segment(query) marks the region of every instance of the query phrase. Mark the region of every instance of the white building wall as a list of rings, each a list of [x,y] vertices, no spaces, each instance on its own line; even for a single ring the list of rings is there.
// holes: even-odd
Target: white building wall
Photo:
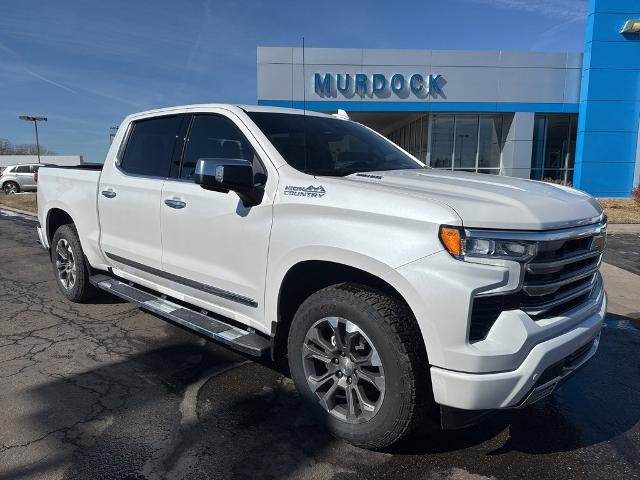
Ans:
[[[72,166],[84,163],[82,156],[76,156],[72,155],[68,156],[58,155],[40,155],[40,163],[47,164],[51,164],[63,166]],[[18,164],[23,164],[38,163],[38,155],[0,155],[0,167]]]
[[[259,103],[298,107],[304,97],[310,109],[322,110],[322,103],[327,103],[327,110],[335,109],[334,102],[340,102],[340,107],[350,111],[364,110],[375,111],[371,103],[385,104],[391,102],[413,104],[410,109],[416,110],[416,104],[422,104],[425,112],[435,108],[443,112],[443,104],[450,104],[453,111],[510,111],[503,108],[505,104],[515,104],[517,110],[532,110],[526,104],[541,104],[538,111],[545,111],[544,104],[550,105],[552,111],[561,112],[566,104],[575,108],[579,100],[582,59],[582,53],[551,52],[407,50],[306,48],[303,67],[302,48],[280,47],[257,47],[257,94]],[[382,74],[389,80],[394,73],[402,74],[407,81],[414,72],[426,77],[430,74],[441,75],[442,94],[416,95],[407,88],[401,93],[394,93],[388,88],[376,95],[371,91],[342,93],[335,90],[335,75],[340,74],[366,74],[371,84],[371,75]],[[315,74],[332,74],[333,87],[330,94],[319,94],[315,87]],[[478,103],[476,110],[466,103]]]

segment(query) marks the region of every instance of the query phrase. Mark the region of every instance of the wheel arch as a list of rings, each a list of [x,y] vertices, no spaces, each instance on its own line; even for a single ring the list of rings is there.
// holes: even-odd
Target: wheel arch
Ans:
[[[53,207],[47,211],[46,220],[46,231],[47,239],[50,246],[54,235],[57,229],[64,225],[69,224],[76,224],[71,216],[67,211],[57,207]]]
[[[277,296],[277,321],[273,321],[271,326],[272,344],[271,355],[275,359],[286,355],[288,334],[295,314],[304,300],[314,293],[328,286],[348,282],[355,283],[381,291],[398,299],[413,313],[411,307],[398,289],[379,275],[359,267],[329,260],[302,260],[291,266],[283,276]]]

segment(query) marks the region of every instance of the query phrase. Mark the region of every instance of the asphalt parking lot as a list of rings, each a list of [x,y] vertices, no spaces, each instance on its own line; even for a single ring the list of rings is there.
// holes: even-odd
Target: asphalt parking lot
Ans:
[[[336,479],[411,479],[608,478],[639,478],[640,470],[640,281],[623,251],[640,252],[640,238],[634,235],[609,242],[607,257],[617,266],[603,265],[611,305],[598,354],[581,372],[548,398],[524,410],[501,414],[472,428],[409,441],[384,454],[354,448],[329,436],[307,416],[283,366],[257,363],[168,324],[134,306],[104,294],[85,306],[68,303],[58,294],[47,255],[36,242],[33,220],[0,213],[0,447],[0,480],[24,478],[79,479]]]

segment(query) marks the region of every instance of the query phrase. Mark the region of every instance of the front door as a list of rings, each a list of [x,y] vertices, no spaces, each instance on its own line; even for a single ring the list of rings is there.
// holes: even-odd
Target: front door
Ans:
[[[162,185],[169,175],[173,152],[183,115],[173,115],[135,121],[129,127],[128,138],[121,158],[111,159],[116,165],[112,168],[105,168],[101,176],[98,194],[98,209],[101,231],[101,249],[118,270],[141,277],[156,280],[154,273],[162,268],[161,224],[160,219]]]
[[[197,160],[201,158],[223,158],[252,160],[254,167],[255,182],[274,186],[276,181],[275,171],[267,179],[267,171],[259,156],[266,157],[255,141],[249,141],[251,134],[239,119],[226,116],[222,114],[195,114],[191,117],[180,170],[176,179],[168,179],[163,187],[161,213],[163,253],[163,268],[188,296],[206,303],[210,309],[258,328],[267,329],[263,317],[263,301],[269,239],[272,220],[273,189],[268,188],[260,205],[246,208],[236,193],[205,190],[193,182],[193,174]]]

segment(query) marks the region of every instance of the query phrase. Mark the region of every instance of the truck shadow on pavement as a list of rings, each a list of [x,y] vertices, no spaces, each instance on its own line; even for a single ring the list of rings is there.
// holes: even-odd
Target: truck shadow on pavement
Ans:
[[[544,455],[581,449],[619,437],[612,448],[631,463],[638,462],[637,446],[621,435],[633,428],[640,418],[640,392],[637,387],[639,335],[610,326],[603,333],[600,350],[580,374],[566,382],[554,395],[524,410],[503,413],[467,430],[440,433],[428,438],[412,438],[384,453],[364,451],[333,438],[308,414],[283,366],[251,361],[215,345],[199,342],[192,336],[180,331],[181,343],[162,346],[68,376],[62,374],[28,392],[44,409],[31,413],[22,421],[30,428],[44,433],[38,442],[48,442],[49,454],[0,474],[0,479],[46,476],[47,472],[63,468],[65,478],[110,478],[131,479],[158,478],[362,478],[381,477],[386,468],[390,478],[400,478],[399,462],[411,461],[403,474],[410,478],[422,477],[431,467],[449,465],[470,467],[485,458],[484,463],[498,462],[502,456],[511,464],[525,454]],[[167,329],[176,337],[176,329],[168,325]]]
[[[634,315],[627,317],[608,313],[598,352],[583,368],[565,382],[550,396],[524,409],[500,412],[476,426],[458,431],[442,432],[439,438],[399,446],[400,451],[423,454],[446,452],[476,446],[491,439],[505,429],[508,434],[508,440],[487,455],[500,455],[516,452],[540,455],[571,451],[608,441],[632,429],[640,421],[640,391],[637,386],[640,379],[640,331]],[[633,463],[640,463],[640,449],[632,444],[626,444],[623,450],[628,448],[628,455],[634,457]],[[621,440],[619,447],[627,442]]]

